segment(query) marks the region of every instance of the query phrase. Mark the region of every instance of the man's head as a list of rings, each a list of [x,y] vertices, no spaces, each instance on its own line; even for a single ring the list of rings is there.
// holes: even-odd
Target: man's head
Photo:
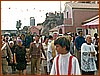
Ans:
[[[94,37],[97,38],[98,34],[96,33],[95,32]]]
[[[69,52],[70,48],[70,43],[69,39],[63,36],[64,37],[59,37],[56,41],[55,39],[54,45],[56,45],[56,49],[59,54],[66,54],[64,53]]]
[[[82,36],[84,34],[82,33],[84,32],[80,31],[78,32],[79,36]]]
[[[25,34],[21,34],[21,39],[24,39],[25,38]]]
[[[53,38],[50,34],[49,39],[52,40],[53,40]]]
[[[53,39],[56,40],[58,36],[58,34],[59,33],[55,32],[53,34]]]
[[[90,44],[92,41],[91,35],[86,35],[86,42]]]
[[[38,42],[40,38],[40,36],[38,35],[35,36],[35,41]]]
[[[10,48],[11,47],[13,47],[14,43],[13,41],[9,41]]]

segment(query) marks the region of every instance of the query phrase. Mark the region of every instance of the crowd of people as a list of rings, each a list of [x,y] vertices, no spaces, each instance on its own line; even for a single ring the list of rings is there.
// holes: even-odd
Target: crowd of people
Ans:
[[[94,34],[94,38],[93,36],[92,38],[90,34],[85,36],[83,36],[83,32],[81,31],[79,31],[77,36],[77,34],[74,35],[73,33],[66,33],[62,36],[61,36],[57,33],[53,33],[53,35],[45,36],[35,35],[34,37],[29,34],[23,34],[16,36],[3,36],[3,34],[1,38],[2,40],[2,45],[1,49],[2,57],[1,55],[2,61],[2,73],[3,75],[7,75],[8,73],[8,66],[11,66],[12,71],[12,75],[17,69],[19,74],[23,74],[26,75],[27,69],[26,71],[27,63],[30,62],[31,62],[31,74],[34,75],[42,75],[40,74],[49,75],[94,75],[95,73],[99,68],[99,48],[98,50],[99,44],[99,37],[97,33]],[[27,53],[28,50],[28,55]]]

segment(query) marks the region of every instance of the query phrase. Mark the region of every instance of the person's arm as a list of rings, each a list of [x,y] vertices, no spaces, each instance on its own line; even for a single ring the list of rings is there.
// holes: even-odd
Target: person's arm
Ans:
[[[56,65],[55,64],[56,60],[55,62],[56,59],[55,58],[51,69],[50,75],[56,75],[56,71],[55,67]]]
[[[73,65],[74,69],[73,68],[74,72],[73,70],[74,74],[75,75],[81,75],[81,73],[79,63],[77,58],[75,58],[75,60],[73,64],[74,66]]]
[[[79,51],[80,50],[79,47],[78,39],[80,38],[76,38],[75,41],[75,45],[77,50]]]
[[[16,54],[17,48],[15,46],[14,53],[14,63],[16,64],[17,63],[16,60]]]
[[[9,56],[10,60],[10,63],[14,62],[13,61],[13,56],[10,48],[8,44],[9,43],[6,44]]]
[[[94,45],[92,43],[91,48],[92,48],[90,54],[95,57],[96,57],[97,51],[95,49]]]
[[[43,45],[41,43],[41,49],[43,54],[45,58],[46,60],[47,58],[45,52],[43,48]]]
[[[47,53],[48,59],[46,60],[51,61],[53,59],[52,54],[51,43],[48,45]]]
[[[33,49],[32,44],[33,46],[33,41],[31,44],[30,42],[30,46],[29,50],[30,48],[29,52],[29,56],[31,56],[31,52]]]
[[[1,51],[5,48],[6,44],[7,43],[4,43],[1,49]]]
[[[14,63],[16,64],[17,63],[16,60],[16,53],[14,53]]]

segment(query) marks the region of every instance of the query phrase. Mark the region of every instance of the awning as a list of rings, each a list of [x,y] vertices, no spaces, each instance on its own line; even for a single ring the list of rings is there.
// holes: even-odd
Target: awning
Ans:
[[[99,24],[99,18],[98,18],[94,20],[92,20],[92,21],[82,25],[82,27],[89,28],[98,28]]]

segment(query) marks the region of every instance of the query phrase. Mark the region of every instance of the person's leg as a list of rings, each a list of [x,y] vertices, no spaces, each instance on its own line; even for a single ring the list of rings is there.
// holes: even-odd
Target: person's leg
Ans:
[[[39,76],[41,74],[41,70],[40,66],[41,68],[40,62],[41,58],[37,58],[37,64],[36,62],[37,71],[36,71]]]
[[[49,76],[50,72],[50,61],[47,61],[47,73]]]
[[[94,75],[94,71],[86,72],[82,70],[82,75]]]
[[[94,75],[94,71],[90,71],[89,73],[88,71],[88,75]]]
[[[2,71],[3,75],[7,75],[8,71],[8,63],[6,59],[2,59]]]
[[[77,51],[75,45],[74,46],[74,56],[77,57]]]
[[[44,66],[44,71],[46,75],[48,74],[47,71],[47,66]]]
[[[32,58],[31,61],[31,74],[35,74],[35,70],[36,64],[35,66],[36,60],[37,59]]]
[[[26,75],[26,69],[24,69],[23,72],[24,75]]]
[[[18,70],[19,75],[23,74],[22,73],[22,70]]]

